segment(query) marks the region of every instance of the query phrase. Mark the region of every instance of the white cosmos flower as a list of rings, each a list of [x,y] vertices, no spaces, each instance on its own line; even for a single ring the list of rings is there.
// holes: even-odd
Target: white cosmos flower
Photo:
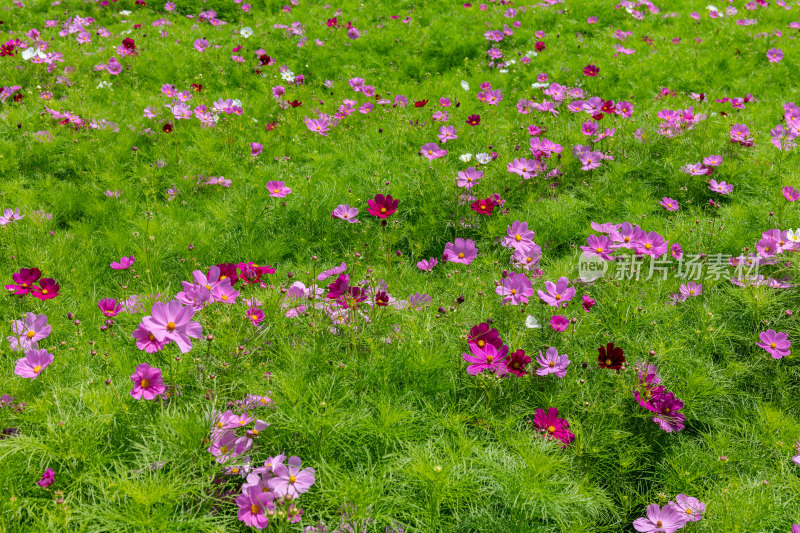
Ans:
[[[461,86],[465,91],[469,91],[470,87],[468,82],[463,80],[461,82]]]
[[[492,159],[490,154],[485,153],[480,153],[475,155],[476,160],[480,163],[485,165],[489,163]]]
[[[254,34],[253,30],[249,27],[245,27],[240,30],[240,35],[244,38],[248,38]]]
[[[787,231],[787,236],[788,240],[793,242],[796,243],[800,243],[800,229],[792,230],[791,229]]]
[[[541,329],[541,325],[535,317],[531,315],[528,315],[525,324],[528,329]]]
[[[287,70],[281,73],[281,75],[282,79],[288,82],[290,82],[294,80],[295,79],[295,75],[292,71],[288,70]]]
[[[41,59],[45,59],[46,55],[45,53],[41,51],[38,47],[36,48],[31,47],[21,52],[22,59],[27,61],[36,56]]]
[[[472,158],[472,154],[470,153],[466,153],[459,156],[459,158],[460,160],[465,163],[469,162]]]

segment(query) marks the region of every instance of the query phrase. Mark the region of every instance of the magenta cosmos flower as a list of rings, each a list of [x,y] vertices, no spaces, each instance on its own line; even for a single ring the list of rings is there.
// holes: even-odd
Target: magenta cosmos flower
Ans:
[[[257,325],[264,320],[264,313],[259,309],[255,307],[251,307],[247,312],[247,317],[252,321],[253,325]]]
[[[672,212],[677,211],[680,207],[677,201],[669,197],[665,197],[660,201],[660,205],[666,210]]]
[[[479,347],[476,343],[470,343],[469,345],[472,355],[465,353],[462,354],[463,359],[471,364],[467,367],[468,374],[473,375],[479,374],[487,370],[500,376],[507,372],[505,363],[508,353],[508,346],[504,345],[498,350],[494,345],[486,343],[483,347]]]
[[[129,268],[134,265],[135,261],[135,256],[124,257],[124,256],[120,258],[119,262],[113,261],[115,262],[110,263],[111,268],[117,270],[125,270]]]
[[[155,367],[151,367],[148,363],[141,363],[136,367],[136,371],[129,377],[134,384],[134,388],[129,392],[131,396],[136,399],[140,399],[151,400],[165,392],[166,388],[163,384],[161,370]]]
[[[34,285],[41,277],[42,273],[39,269],[34,267],[29,269],[23,268],[18,272],[12,274],[12,279],[15,284],[5,285],[5,288],[15,295],[24,296],[33,291]]]
[[[555,315],[551,317],[550,322],[551,327],[556,331],[563,332],[567,330],[569,326],[569,319],[561,315]]]
[[[759,337],[762,342],[756,344],[767,351],[773,358],[778,359],[790,355],[789,347],[791,347],[791,343],[788,339],[788,334],[783,332],[777,332],[772,329],[770,329],[765,332],[761,332]]]
[[[55,298],[59,294],[60,286],[51,278],[42,278],[39,282],[39,286],[33,286],[33,291],[32,293],[34,297],[43,301]]]
[[[417,263],[417,267],[421,270],[430,272],[438,264],[438,260],[432,257],[428,260],[422,260]]]
[[[532,284],[529,278],[524,274],[510,273],[509,277],[503,279],[502,283],[496,287],[496,294],[503,296],[503,305],[516,305],[527,304],[530,298],[533,294]]]
[[[675,502],[669,501],[668,506],[682,515],[683,515],[687,522],[693,522],[701,520],[706,510],[705,504],[696,498],[681,494],[676,495]]]
[[[111,318],[119,314],[122,310],[122,306],[116,299],[110,298],[106,298],[98,301],[98,306],[101,311],[105,317]]]
[[[714,192],[724,195],[729,195],[732,191],[734,187],[732,184],[728,184],[724,181],[718,182],[712,178],[709,183],[709,189]]]
[[[563,378],[567,371],[570,361],[567,354],[559,354],[556,348],[551,347],[546,350],[544,357],[540,349],[539,356],[536,361],[541,367],[535,371],[538,376],[545,376],[550,374],[554,374],[559,378]]]
[[[290,188],[286,187],[284,181],[269,181],[266,185],[266,187],[269,192],[269,196],[281,198],[285,197],[293,191]]]
[[[574,297],[576,291],[573,287],[568,287],[569,279],[563,276],[558,279],[557,284],[550,281],[545,282],[546,293],[540,290],[537,293],[540,299],[551,306],[557,307],[566,306],[569,301]]]
[[[782,193],[784,197],[787,201],[794,202],[800,199],[800,191],[791,186],[787,186],[782,189]]]
[[[659,258],[669,250],[669,243],[661,236],[654,231],[647,233],[643,231],[637,235],[638,239],[634,244],[634,248],[637,254],[649,255],[654,257]]]
[[[47,318],[45,314],[36,315],[33,313],[27,313],[22,321],[15,321],[12,325],[12,330],[16,335],[7,337],[12,350],[21,350],[38,349],[38,341],[48,337],[51,331],[51,327],[47,322]]]
[[[372,215],[382,219],[387,218],[396,212],[399,202],[390,195],[377,194],[374,199],[368,201],[368,212]]]
[[[53,362],[54,358],[53,354],[47,352],[47,350],[42,349],[40,350],[32,349],[27,351],[25,357],[17,360],[14,373],[24,378],[34,379],[48,366]]]
[[[590,77],[594,77],[598,75],[599,73],[599,69],[597,66],[589,64],[583,70],[584,75]]]
[[[677,399],[671,391],[653,396],[643,407],[657,414],[652,420],[657,423],[662,430],[669,433],[680,431],[684,428],[685,415],[680,412],[684,404],[681,400]]]
[[[48,488],[50,486],[54,483],[55,473],[52,468],[47,468],[43,474],[41,479],[36,483],[44,488]]]
[[[527,374],[526,365],[531,362],[531,358],[525,354],[523,350],[520,349],[514,352],[511,352],[505,362],[507,372],[519,377],[522,377]]]
[[[448,242],[445,247],[443,258],[446,261],[470,265],[477,256],[477,249],[475,243],[470,239],[456,238],[453,244]]]
[[[358,222],[356,218],[359,212],[357,208],[352,207],[348,204],[341,204],[336,207],[331,213],[333,218],[338,219],[344,220],[350,223],[354,223]]]
[[[288,458],[286,464],[282,463],[276,465],[273,469],[273,476],[268,483],[269,488],[275,492],[278,497],[290,497],[294,499],[298,498],[300,494],[307,492],[315,482],[315,470],[312,468],[301,469],[301,458],[294,456]]]
[[[155,337],[157,341],[162,343],[168,340],[175,342],[183,354],[190,351],[192,347],[191,338],[199,338],[202,334],[202,329],[199,323],[191,320],[195,312],[189,307],[184,307],[178,300],[173,300],[168,303],[156,302],[151,309],[151,316],[144,316],[141,324]]]
[[[141,323],[136,330],[132,332],[132,336],[136,339],[137,348],[148,353],[154,353],[162,349],[168,341],[159,342],[153,334]]]
[[[507,226],[507,234],[503,241],[503,245],[510,248],[517,249],[519,248],[526,249],[532,244],[536,233],[528,228],[528,223],[526,222],[514,221],[511,226]]]
[[[769,63],[776,63],[781,61],[784,57],[784,53],[781,49],[777,48],[772,48],[767,51],[766,55]]]
[[[457,186],[462,188],[469,189],[478,184],[478,181],[483,178],[485,172],[477,170],[475,167],[468,167],[467,169],[458,173],[457,178]]]
[[[438,159],[446,155],[448,151],[441,148],[435,143],[428,143],[421,146],[420,152],[423,156],[430,160]]]
[[[568,430],[570,424],[564,419],[558,418],[558,409],[550,407],[546,414],[542,408],[537,410],[534,418],[534,423],[537,428],[542,431],[545,437],[561,441],[564,445],[568,445],[574,441],[575,435]]]
[[[275,495],[273,492],[264,491],[260,485],[255,485],[243,489],[243,493],[237,497],[236,502],[239,508],[237,518],[248,526],[261,530],[266,528],[269,524],[266,514],[267,511],[273,511]]]
[[[587,246],[581,246],[581,249],[587,257],[599,257],[605,261],[609,261],[614,260],[614,257],[610,255],[614,242],[607,236],[590,235],[587,239]]]
[[[680,529],[684,526],[686,521],[683,515],[668,505],[661,508],[656,504],[652,504],[647,507],[647,517],[638,518],[633,523],[633,527],[638,531],[644,533],[672,533]]]

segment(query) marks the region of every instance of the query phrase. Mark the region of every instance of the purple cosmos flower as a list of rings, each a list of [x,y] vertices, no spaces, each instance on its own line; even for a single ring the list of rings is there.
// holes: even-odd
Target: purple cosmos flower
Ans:
[[[441,148],[435,143],[427,143],[422,146],[420,150],[421,154],[428,159],[432,160],[440,158],[446,155],[448,151]]]
[[[680,207],[677,201],[669,197],[665,197],[660,201],[660,205],[666,210],[672,212],[677,211]]]
[[[14,209],[5,209],[2,216],[0,216],[0,226],[4,226],[10,223],[25,218],[20,213],[20,208]]]
[[[567,371],[570,361],[567,354],[559,354],[556,348],[551,347],[546,350],[544,357],[540,349],[539,356],[537,359],[537,363],[542,367],[536,370],[536,374],[540,376],[545,376],[550,374],[554,374],[559,378],[563,378]]]
[[[713,167],[717,167],[721,165],[723,161],[723,157],[720,155],[712,155],[703,159],[702,164],[708,166]]]
[[[470,345],[474,344],[477,348],[482,349],[487,344],[493,345],[497,350],[501,350],[503,346],[503,343],[496,328],[490,327],[488,323],[483,322],[472,327],[468,336],[468,341]]]
[[[684,428],[685,415],[679,412],[684,405],[682,401],[676,398],[672,392],[667,392],[652,397],[645,405],[645,408],[657,414],[652,420],[658,424],[660,428],[666,432],[677,432]]]
[[[136,368],[135,372],[129,377],[134,384],[134,388],[130,391],[130,395],[136,399],[140,399],[151,400],[164,393],[166,389],[162,379],[161,370],[155,367],[151,367],[148,363],[141,363]]]
[[[574,441],[575,435],[568,430],[570,424],[564,419],[558,418],[558,409],[550,407],[545,415],[544,409],[537,409],[534,418],[534,424],[542,432],[545,437],[555,439],[560,441],[566,445],[568,445]]]
[[[12,294],[23,296],[33,292],[35,283],[41,278],[42,272],[37,268],[29,268],[31,269],[22,268],[17,272],[12,274],[12,279],[15,284],[5,285],[5,288],[12,292]]]
[[[356,223],[357,221],[355,217],[357,216],[359,212],[357,208],[349,206],[349,204],[339,204],[332,212],[332,217],[338,219],[344,220],[350,223]]]
[[[551,317],[550,324],[553,329],[559,332],[563,332],[567,330],[569,326],[569,319],[563,316],[559,315],[555,315]]]
[[[784,197],[787,201],[794,202],[800,199],[800,191],[791,186],[787,186],[782,189],[782,193]]]
[[[430,272],[438,264],[438,260],[432,257],[428,260],[422,260],[417,263],[417,267],[421,270]]]
[[[475,243],[470,239],[455,238],[454,243],[447,242],[443,256],[443,260],[451,262],[460,263],[468,265],[477,257],[477,249]]]
[[[50,335],[51,327],[47,322],[47,318],[45,314],[36,315],[33,313],[27,313],[22,321],[14,321],[12,324],[12,330],[16,336],[11,336],[7,337],[12,350],[21,350],[38,349],[38,342]]]
[[[469,375],[476,375],[488,370],[500,376],[507,372],[505,366],[506,358],[508,354],[508,345],[503,345],[499,350],[492,344],[486,343],[483,347],[479,347],[477,343],[470,342],[469,346],[472,355],[465,353],[462,354],[463,359],[471,364],[466,368]]]
[[[693,522],[701,520],[706,510],[705,504],[696,498],[687,496],[683,494],[678,494],[676,497],[674,502],[670,501],[667,505],[674,510],[682,514],[687,522]]]
[[[251,307],[247,312],[247,317],[252,321],[253,325],[257,325],[264,320],[264,313],[259,309],[255,307]]]
[[[55,476],[55,471],[51,468],[47,468],[43,474],[41,480],[36,483],[44,488],[47,488],[53,484]]]
[[[569,278],[561,276],[555,284],[551,281],[546,281],[545,284],[547,291],[546,293],[540,290],[537,293],[541,300],[551,306],[558,307],[566,307],[567,303],[574,297],[576,290],[572,287],[568,287],[569,283]]]
[[[237,518],[248,526],[261,530],[265,528],[270,524],[265,512],[274,510],[275,506],[274,501],[276,495],[272,492],[262,490],[262,486],[251,486],[243,489],[243,493],[237,497],[236,502],[239,508]]]
[[[269,192],[269,196],[281,198],[285,197],[293,191],[290,188],[286,187],[284,181],[269,181],[266,185],[266,187]]]
[[[205,39],[204,38],[202,39],[196,39],[194,42],[194,48],[198,51],[200,52],[204,52],[207,47],[209,46],[209,42]]]
[[[668,251],[668,242],[661,236],[655,232],[651,232],[647,233],[643,231],[637,235],[638,239],[634,244],[634,248],[637,254],[643,254],[652,256],[658,258]]]
[[[537,174],[542,168],[542,164],[535,159],[518,158],[507,164],[507,170],[511,173],[519,174],[523,179],[529,179]]]
[[[301,469],[301,458],[294,456],[288,458],[286,464],[280,463],[273,467],[273,476],[268,483],[269,488],[275,492],[277,496],[286,498],[297,499],[299,495],[308,491],[315,482],[315,470],[312,468]]]
[[[323,281],[332,276],[337,276],[342,273],[348,268],[345,262],[342,262],[339,266],[325,271],[321,273],[317,276],[317,281]]]
[[[529,247],[532,243],[535,236],[534,232],[528,229],[528,223],[526,222],[514,221],[511,226],[507,226],[507,234],[503,242],[503,246],[515,249],[523,248],[524,249]]]
[[[781,49],[777,48],[770,48],[766,54],[769,63],[776,63],[781,61],[784,57],[784,53]]]
[[[519,305],[528,303],[529,297],[533,295],[532,283],[526,275],[521,273],[511,273],[507,278],[503,279],[502,283],[496,287],[496,294],[503,296],[503,305]]]
[[[111,298],[107,298],[99,301],[98,306],[104,316],[110,318],[115,316],[122,311],[122,305],[118,303],[116,299]]]
[[[464,171],[460,171],[458,174],[457,183],[458,187],[469,189],[476,185],[480,179],[484,176],[484,171],[479,171],[474,167],[469,167]]]
[[[734,187],[732,184],[728,184],[724,181],[718,182],[712,178],[709,183],[709,189],[714,192],[724,195],[729,195],[732,191]]]
[[[44,349],[39,350],[35,349],[31,349],[26,352],[26,356],[16,361],[14,373],[24,378],[34,379],[39,376],[42,371],[53,362],[54,358],[53,354],[49,353]]]
[[[330,121],[325,118],[319,118],[317,119],[304,119],[305,124],[310,131],[318,133],[321,135],[326,136],[328,131],[330,127]]]
[[[777,332],[772,329],[770,329],[765,332],[761,332],[759,335],[761,342],[756,344],[760,347],[767,351],[773,358],[778,359],[790,355],[791,341],[788,340],[788,334],[783,332]]]
[[[159,343],[169,340],[175,342],[183,354],[191,350],[192,346],[190,338],[199,338],[202,334],[202,329],[199,323],[191,320],[195,312],[189,307],[183,306],[178,300],[173,300],[167,303],[156,302],[151,309],[151,315],[143,317],[141,326],[152,334]]]
[[[608,236],[602,236],[590,235],[587,239],[587,246],[581,246],[581,249],[587,257],[592,257],[596,256],[599,257],[605,261],[609,261],[614,260],[614,257],[609,254],[612,250],[613,242]]]
[[[372,215],[382,219],[387,218],[396,212],[399,204],[399,201],[390,195],[377,194],[374,199],[368,200],[368,212]]]
[[[117,270],[125,270],[129,268],[134,264],[136,260],[134,256],[125,257],[123,256],[118,262],[114,262],[110,263],[111,268]]]
[[[632,523],[635,530],[644,533],[673,533],[683,527],[686,521],[683,515],[668,505],[661,508],[656,504],[652,504],[647,507],[647,517],[638,518]]]
[[[442,126],[439,130],[438,137],[441,142],[445,143],[449,140],[453,140],[458,138],[456,130],[454,126]]]
[[[760,256],[767,258],[773,256],[780,251],[779,244],[776,239],[768,236],[765,236],[757,242],[757,251]]]
[[[262,153],[263,149],[263,145],[259,143],[253,142],[250,143],[251,149],[251,155],[252,157],[256,157],[260,155]]]

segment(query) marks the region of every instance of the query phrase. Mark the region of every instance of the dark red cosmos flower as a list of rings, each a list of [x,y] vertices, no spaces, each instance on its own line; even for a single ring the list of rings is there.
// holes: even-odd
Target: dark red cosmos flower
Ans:
[[[383,219],[387,218],[396,212],[399,202],[398,200],[393,199],[391,195],[387,195],[377,194],[373,200],[368,200],[368,212],[374,216]]]
[[[601,111],[604,113],[608,114],[612,114],[614,113],[616,109],[615,102],[612,100],[606,100],[601,107]]]
[[[275,269],[269,265],[264,266],[260,266],[252,262],[248,262],[246,263],[238,263],[235,265],[239,271],[239,279],[240,279],[249,284],[260,282],[263,275],[266,274],[271,274],[275,273]]]
[[[268,131],[273,131],[277,126],[277,122],[271,122],[273,123],[268,123],[265,125],[265,129]]]
[[[388,294],[384,291],[380,291],[375,294],[374,298],[376,306],[387,306],[389,303],[389,298]]]
[[[602,112],[594,115],[592,115],[593,120],[599,121],[603,119],[604,115]]]
[[[361,303],[367,300],[368,294],[360,288],[356,286],[351,286],[346,292],[336,299],[336,302],[342,307],[349,309],[357,309]]]
[[[544,51],[546,49],[546,45],[544,42],[540,41],[539,41],[535,43],[535,51],[538,52]]]
[[[219,268],[220,273],[219,276],[219,280],[230,279],[233,286],[239,279],[237,266],[231,263],[223,263],[215,265]]]
[[[43,278],[39,281],[39,285],[33,287],[33,296],[41,300],[46,300],[54,298],[59,295],[60,286],[51,278]]]
[[[136,51],[136,46],[135,42],[133,38],[128,37],[128,38],[123,39],[122,44],[123,47],[127,50],[132,51]]]
[[[7,42],[0,47],[0,57],[5,56],[12,56],[16,55],[13,52],[15,48],[15,44],[11,42]]]
[[[12,278],[14,284],[7,285],[4,287],[14,294],[23,296],[33,291],[34,283],[40,279],[42,274],[38,268],[32,268],[28,269],[22,268],[19,272],[12,274]]]
[[[508,371],[516,376],[521,377],[527,373],[526,369],[526,365],[531,362],[531,358],[525,354],[523,350],[519,349],[517,351],[509,353],[508,357],[505,363]]]
[[[24,96],[22,93],[15,93],[13,97],[13,101],[17,103],[21,102],[23,100]]]
[[[289,105],[294,108],[298,107],[302,105],[302,102],[301,102],[297,100],[294,100],[289,102]]]
[[[189,86],[192,88],[198,93],[202,92],[202,88],[203,88],[202,84],[196,84],[194,83]]]
[[[259,56],[259,61],[261,66],[266,66],[271,64],[271,62],[272,58],[268,55],[267,54],[263,54]]]
[[[423,99],[425,100],[416,101],[414,105],[415,105],[415,108],[420,108],[425,106],[428,102],[428,100],[427,99]]]
[[[467,118],[466,122],[468,125],[475,126],[479,125],[481,121],[481,119],[480,115],[469,115]]]
[[[170,123],[165,123],[162,128],[162,131],[165,133],[171,133],[173,130],[173,125]]]
[[[488,344],[492,345],[498,350],[502,348],[503,344],[497,329],[493,328],[487,323],[483,322],[472,327],[467,338],[469,344],[475,344],[478,348],[482,348]]]
[[[623,350],[619,347],[615,347],[613,343],[608,343],[607,345],[599,347],[598,363],[601,368],[607,368],[615,370],[619,370],[626,361]]]
[[[493,210],[496,205],[493,199],[487,198],[471,203],[471,209],[480,214],[491,215]]]
[[[597,76],[599,73],[599,68],[596,66],[591,64],[586,66],[583,70],[584,75],[591,77]]]
[[[350,279],[348,274],[340,274],[336,280],[327,286],[328,291],[327,298],[332,300],[336,300],[348,291],[349,287],[349,283]]]

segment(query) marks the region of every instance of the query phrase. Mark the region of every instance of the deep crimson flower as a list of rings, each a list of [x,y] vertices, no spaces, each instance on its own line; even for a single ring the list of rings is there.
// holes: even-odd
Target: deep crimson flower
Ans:
[[[33,286],[33,296],[41,300],[45,300],[54,298],[58,296],[60,287],[53,278],[42,278],[39,282],[39,286]]]
[[[277,122],[271,122],[273,123],[268,123],[265,125],[265,129],[268,131],[273,131],[277,126]]]
[[[12,280],[16,283],[7,285],[4,287],[16,295],[24,296],[33,291],[34,285],[41,277],[42,273],[38,268],[23,269],[25,268],[19,270],[19,272],[12,274]]]
[[[260,65],[265,66],[269,65],[271,61],[271,57],[267,54],[263,54],[259,56]]]
[[[374,216],[383,219],[387,218],[396,212],[399,202],[398,200],[393,199],[391,195],[387,195],[377,194],[374,199],[368,201],[368,207],[367,211]]]
[[[250,284],[260,282],[263,275],[266,274],[271,274],[275,273],[275,269],[269,265],[264,266],[260,266],[252,262],[246,263],[238,263],[235,265],[240,272],[238,278]]]
[[[171,133],[173,130],[173,125],[170,123],[165,123],[162,128],[162,131],[165,133]]]
[[[615,112],[616,108],[615,102],[612,100],[608,100],[604,102],[604,103],[601,107],[601,111],[604,113],[608,114],[612,114]]]
[[[346,292],[336,299],[336,302],[342,307],[349,309],[355,309],[368,298],[368,294],[360,288],[356,286],[351,286]]]
[[[414,105],[415,105],[415,108],[420,108],[425,106],[428,102],[428,100],[427,99],[423,99],[425,100],[416,101]]]
[[[494,201],[490,198],[486,198],[472,203],[471,206],[472,210],[480,214],[491,215],[493,210],[496,205]]]
[[[591,64],[586,66],[583,70],[584,75],[590,77],[594,77],[598,75],[599,73],[599,68],[596,66]]]
[[[298,107],[302,105],[302,102],[301,102],[297,100],[294,100],[289,102],[289,105],[294,108]]]
[[[7,56],[12,56],[16,55],[13,53],[14,47],[15,49],[15,44],[11,43],[4,43],[0,49],[0,57]]]
[[[535,48],[536,52],[540,52],[545,50],[546,49],[546,45],[544,42],[540,41],[539,41],[535,43]]]
[[[189,86],[193,89],[198,93],[202,92],[202,88],[203,88],[202,84],[196,84],[194,83]]]
[[[238,270],[237,266],[231,263],[224,263],[215,265],[219,268],[219,282],[229,278],[231,281],[231,285],[235,285],[235,284],[239,278],[238,274]]]
[[[493,328],[487,323],[484,322],[472,327],[467,338],[470,344],[475,344],[478,348],[482,348],[488,344],[492,345],[498,350],[502,348],[503,344],[497,329]]]
[[[619,347],[615,347],[613,343],[608,343],[607,345],[599,347],[598,363],[601,368],[607,368],[615,370],[619,370],[626,361],[623,350]]]
[[[24,96],[22,93],[16,93],[15,95],[14,93],[13,100],[16,104],[17,103],[21,102],[23,100]]]
[[[507,360],[505,362],[507,371],[519,377],[525,376],[527,372],[526,365],[531,362],[531,358],[525,354],[526,353],[521,349],[510,353]]]
[[[134,39],[130,38],[124,38],[122,42],[122,46],[127,50],[131,51],[135,51],[136,49],[136,45]]]
[[[327,298],[329,299],[336,300],[348,291],[349,287],[349,283],[350,279],[348,274],[340,274],[336,280],[327,286],[328,291]]]
[[[375,294],[374,299],[376,306],[387,306],[389,303],[389,298],[388,294],[384,291],[380,291]]]
[[[336,27],[337,25],[337,19],[335,16],[334,18],[328,19],[327,19],[326,23],[328,27]]]
[[[472,126],[476,126],[480,124],[481,119],[480,115],[469,115],[466,121],[467,124]]]

